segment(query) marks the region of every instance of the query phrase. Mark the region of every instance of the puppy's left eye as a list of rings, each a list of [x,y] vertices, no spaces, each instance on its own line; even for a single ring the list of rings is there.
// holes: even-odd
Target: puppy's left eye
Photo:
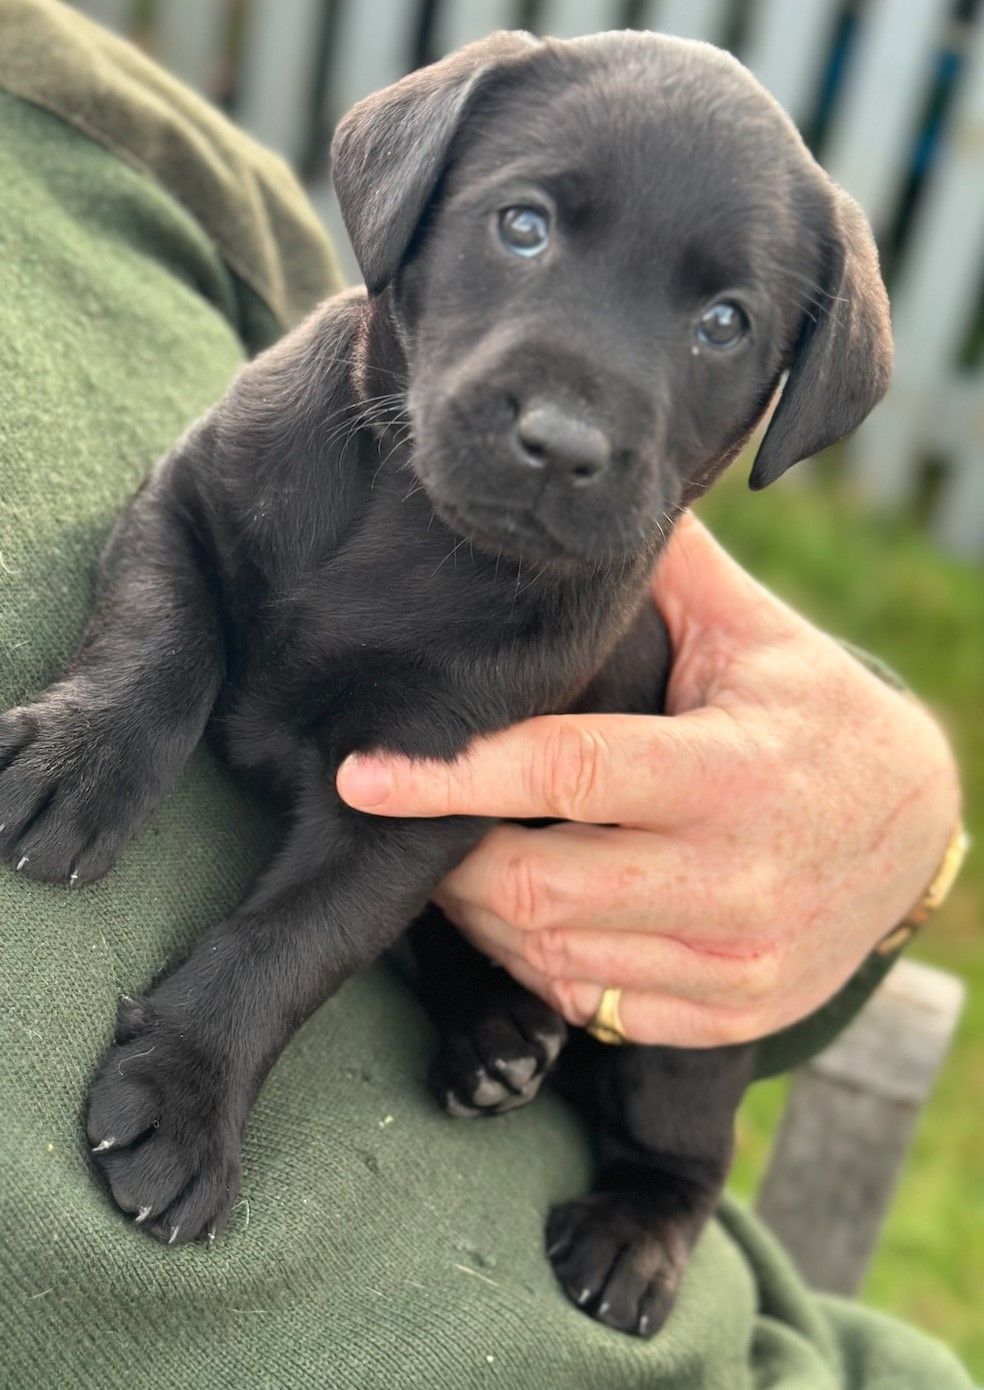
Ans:
[[[503,209],[499,215],[499,236],[508,249],[518,255],[529,258],[537,256],[545,250],[550,238],[550,226],[548,216],[537,207],[519,205]]]
[[[718,349],[726,349],[734,346],[748,333],[750,326],[748,318],[743,309],[735,301],[721,300],[708,307],[701,316],[696,327],[696,333],[699,340],[706,345]]]

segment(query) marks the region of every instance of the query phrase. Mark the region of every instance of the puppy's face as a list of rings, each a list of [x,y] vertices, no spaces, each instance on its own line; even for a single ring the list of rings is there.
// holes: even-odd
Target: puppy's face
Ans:
[[[781,112],[737,65],[701,46],[613,34],[581,44],[542,44],[495,68],[495,79],[472,95],[450,139],[441,173],[392,278],[392,307],[409,363],[415,466],[437,512],[455,529],[487,549],[547,562],[608,561],[637,553],[667,533],[681,505],[695,497],[741,448],[807,336],[843,299],[829,284],[840,228],[830,188]]]
[[[820,269],[820,238],[777,192],[782,178],[726,107],[709,113],[696,91],[670,103],[661,93],[659,71],[646,67],[626,82],[617,72],[603,74],[604,86],[535,68],[500,88],[472,116],[419,250],[402,273],[400,302],[410,329],[412,382],[410,400],[420,474],[438,511],[457,529],[487,544],[525,556],[611,558],[637,550],[676,514],[688,482],[702,477],[746,437],[776,385]]]

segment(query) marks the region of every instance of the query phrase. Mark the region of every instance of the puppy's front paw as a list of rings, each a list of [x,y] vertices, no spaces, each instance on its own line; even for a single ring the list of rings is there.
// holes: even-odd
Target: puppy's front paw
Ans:
[[[170,1244],[183,1244],[204,1235],[210,1243],[224,1223],[238,1192],[240,1173],[241,1106],[221,1068],[181,1032],[177,1023],[161,1018],[151,1001],[123,999],[120,1008],[116,1043],[108,1050],[91,1088],[88,1105],[87,1130],[94,1161],[106,1179],[115,1202],[149,1232]]]
[[[546,1227],[547,1252],[557,1277],[567,1296],[590,1316],[614,1329],[649,1338],[663,1326],[672,1308],[687,1261],[692,1227],[689,1220],[678,1222],[644,1195],[621,1192],[600,1192],[553,1208]]]
[[[509,1001],[508,1011],[483,1013],[466,1028],[444,1036],[431,1071],[430,1085],[440,1104],[454,1117],[499,1114],[532,1101],[556,1061],[568,1035],[564,1020],[545,1004],[531,995]]]
[[[14,709],[0,717],[0,857],[28,877],[72,885],[92,881],[106,873],[154,800],[157,781],[135,726],[121,713],[106,710],[64,682],[32,705]]]

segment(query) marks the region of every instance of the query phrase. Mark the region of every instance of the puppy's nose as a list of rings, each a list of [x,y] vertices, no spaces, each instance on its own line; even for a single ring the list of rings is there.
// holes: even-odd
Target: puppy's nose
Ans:
[[[611,459],[611,446],[607,437],[600,429],[555,403],[541,402],[525,407],[520,415],[516,426],[518,447],[522,462],[530,467],[543,468],[575,485],[586,485],[599,479],[606,471]]]

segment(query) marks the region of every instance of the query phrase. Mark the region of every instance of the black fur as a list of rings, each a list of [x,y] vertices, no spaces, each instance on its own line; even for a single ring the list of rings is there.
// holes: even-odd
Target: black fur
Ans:
[[[424,909],[433,887],[484,831],[479,819],[391,820],[356,814],[338,799],[333,776],[344,755],[368,747],[452,760],[476,736],[539,713],[579,709],[659,710],[668,666],[667,638],[647,598],[648,575],[675,517],[741,449],[787,370],[790,378],[752,475],[756,486],[856,425],[884,390],[890,358],[887,306],[866,224],[815,165],[787,120],[737,63],[705,46],[634,33],[563,43],[496,35],[362,103],[342,122],[334,146],[336,187],[369,288],[338,296],[242,372],[229,391],[154,470],[106,546],[96,609],[70,671],[35,702],[0,719],[0,853],[29,877],[82,884],[100,877],[165,794],[209,722],[232,765],[255,776],[286,805],[284,846],[242,905],[144,998],[122,1001],[115,1039],[91,1087],[87,1131],[115,1200],[157,1236],[179,1242],[215,1235],[237,1193],[240,1136],[254,1097],[291,1032],[349,975],[391,944]],[[667,1315],[690,1247],[713,1205],[729,1165],[733,1113],[750,1070],[750,1048],[689,1053],[571,1041],[560,1018],[476,957],[431,911],[416,933],[444,1040],[432,1082],[452,1114],[491,1113],[528,1100],[553,1066],[594,1117],[601,1151],[598,1192],[551,1215],[548,1253],[569,1296],[611,1326],[651,1335]],[[532,203],[552,217],[552,239],[541,256],[524,260],[501,242],[499,212]],[[701,311],[722,297],[742,305],[752,330],[736,348],[716,351],[694,337]]]

